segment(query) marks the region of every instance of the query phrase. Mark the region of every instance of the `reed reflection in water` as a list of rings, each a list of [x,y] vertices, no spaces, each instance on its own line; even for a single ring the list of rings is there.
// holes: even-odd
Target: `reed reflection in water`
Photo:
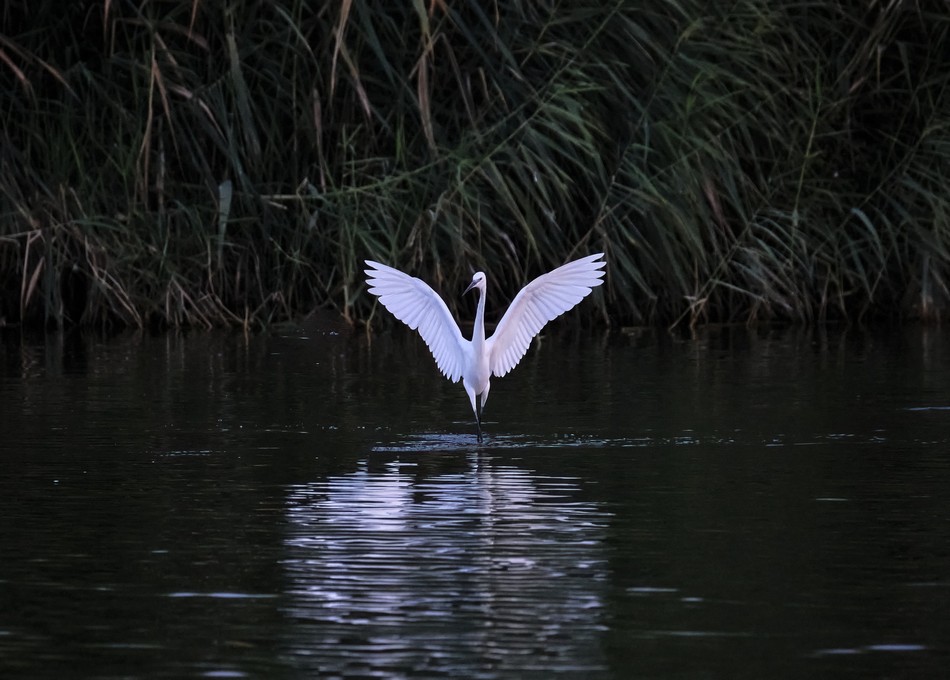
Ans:
[[[417,461],[389,457],[381,463],[366,462],[355,472],[293,487],[288,496],[287,574],[292,605],[288,614],[297,620],[290,653],[302,659],[311,654],[320,671],[439,672],[473,678],[491,668],[498,672],[554,669],[596,674],[607,669],[597,640],[602,636],[607,567],[603,544],[608,513],[592,503],[579,500],[577,479],[544,477],[512,466],[494,463],[487,454],[471,452],[460,469],[424,476]]]

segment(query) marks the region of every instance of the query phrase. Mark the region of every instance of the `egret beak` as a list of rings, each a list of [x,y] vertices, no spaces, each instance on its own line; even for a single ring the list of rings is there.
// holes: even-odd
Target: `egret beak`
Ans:
[[[476,287],[476,282],[474,279],[463,292],[463,296]]]

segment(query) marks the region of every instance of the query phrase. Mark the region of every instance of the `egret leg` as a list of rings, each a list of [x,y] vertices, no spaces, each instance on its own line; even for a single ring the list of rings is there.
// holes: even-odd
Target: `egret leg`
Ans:
[[[465,385],[466,392],[468,393],[473,411],[475,415],[476,421],[477,440],[480,444],[482,441],[482,435],[480,421],[480,414],[477,406],[476,395],[474,389],[468,387],[468,385]]]
[[[488,396],[489,390],[489,386],[486,382],[485,390],[481,394],[481,399],[480,408],[475,409],[475,401],[473,400],[472,404],[476,414],[476,420],[478,435],[478,442],[481,443],[482,439],[481,426],[480,422]]]

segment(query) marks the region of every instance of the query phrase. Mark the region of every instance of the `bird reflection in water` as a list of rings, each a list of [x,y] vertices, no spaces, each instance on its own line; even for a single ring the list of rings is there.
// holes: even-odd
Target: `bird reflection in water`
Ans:
[[[483,454],[471,453],[454,469],[419,478],[419,463],[389,454],[385,463],[364,464],[355,472],[293,487],[288,498],[287,572],[296,634],[306,632],[306,639],[296,639],[294,653],[302,653],[301,645],[320,658],[323,670],[372,667],[378,671],[447,672],[457,677],[471,677],[487,663],[497,669],[524,670],[552,660],[552,668],[569,667],[593,672],[605,668],[597,640],[604,627],[603,592],[606,587],[605,527],[610,515],[594,504],[577,500],[577,479],[540,476],[521,468],[493,463]]]

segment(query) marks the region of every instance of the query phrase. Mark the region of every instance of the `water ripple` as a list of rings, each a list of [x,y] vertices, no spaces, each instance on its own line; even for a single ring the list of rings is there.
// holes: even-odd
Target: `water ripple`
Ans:
[[[292,600],[289,614],[299,622],[290,652],[301,656],[318,655],[323,669],[343,671],[361,657],[374,671],[448,674],[473,678],[489,658],[497,669],[524,672],[532,669],[571,667],[586,673],[604,671],[605,663],[597,639],[607,625],[603,622],[607,563],[604,548],[605,525],[610,516],[594,504],[578,500],[576,479],[543,477],[515,467],[487,464],[471,453],[464,471],[420,477],[412,466],[393,464],[294,487],[289,491],[286,571]]]
[[[469,452],[521,449],[616,449],[672,447],[708,447],[762,445],[769,448],[797,446],[842,445],[874,445],[902,443],[902,439],[881,431],[862,434],[837,432],[819,433],[803,438],[801,434],[794,436],[784,433],[778,433],[763,439],[760,434],[733,430],[727,433],[699,435],[689,432],[665,435],[651,435],[632,437],[607,437],[594,435],[568,434],[541,437],[521,434],[500,434],[486,435],[483,443],[479,444],[474,435],[441,433],[408,434],[395,441],[378,443],[371,450],[378,453]],[[928,443],[937,443],[950,441],[944,439]]]

